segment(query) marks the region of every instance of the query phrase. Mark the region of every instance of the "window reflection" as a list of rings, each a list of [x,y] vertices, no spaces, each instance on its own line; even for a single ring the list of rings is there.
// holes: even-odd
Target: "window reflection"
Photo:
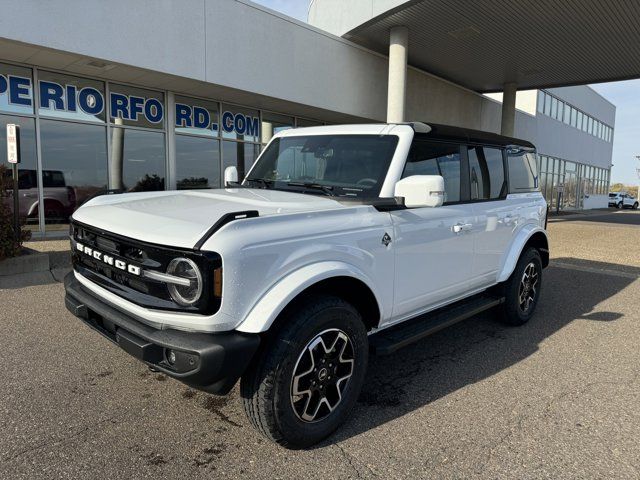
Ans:
[[[40,120],[41,131],[45,224],[66,224],[72,212],[91,196],[107,187],[107,164],[105,127],[96,125],[80,124],[50,120]]]
[[[220,162],[219,141],[206,138],[176,135],[176,185],[178,190],[204,188],[220,188]]]
[[[275,134],[281,131],[293,128],[294,120],[292,117],[267,112],[263,112],[261,134],[261,141],[263,144],[267,144]]]
[[[21,156],[21,162],[19,166],[19,215],[25,220],[32,230],[38,230],[38,183],[34,120],[30,118],[17,117],[5,115],[0,115],[0,163],[7,166],[6,175],[13,181],[12,172],[10,166],[7,162],[6,129],[6,124],[15,124],[20,126]],[[13,198],[5,198],[4,201],[13,212]]]
[[[259,151],[260,146],[256,144],[243,143],[228,141],[223,141],[223,146],[222,150],[223,158],[223,170],[229,166],[236,166],[239,174],[239,179],[243,179],[259,155],[260,149]]]
[[[163,133],[123,128],[112,128],[111,133],[110,189],[129,191],[131,192],[165,190],[165,141]]]

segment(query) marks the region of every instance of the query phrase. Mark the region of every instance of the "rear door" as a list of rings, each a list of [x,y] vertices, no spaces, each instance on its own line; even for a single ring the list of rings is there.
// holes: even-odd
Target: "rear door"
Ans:
[[[475,217],[474,221],[475,241],[475,254],[473,260],[472,274],[477,285],[482,286],[495,282],[497,272],[500,266],[502,258],[511,241],[515,227],[518,222],[518,214],[507,199],[508,189],[504,153],[502,148],[484,146],[469,146],[467,150],[468,154],[470,183],[470,194]]]
[[[460,145],[430,141],[415,141],[408,158],[402,178],[414,175],[442,175],[445,181],[445,204],[437,208],[415,208],[392,211],[391,217],[394,224],[396,261],[393,317],[396,319],[417,313],[466,293],[469,288],[472,267],[474,243],[472,232],[473,224],[473,212],[471,207],[465,203],[468,184],[463,174],[466,170]]]

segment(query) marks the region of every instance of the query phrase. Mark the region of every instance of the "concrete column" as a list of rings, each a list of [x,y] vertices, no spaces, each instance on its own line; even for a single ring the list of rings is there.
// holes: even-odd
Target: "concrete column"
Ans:
[[[110,177],[110,189],[119,190],[124,189],[123,173],[124,137],[125,132],[124,128],[118,128],[115,127],[111,128],[112,134],[111,152]],[[119,126],[123,125],[123,120],[119,117],[114,119],[114,125]]]
[[[506,83],[504,86],[502,109],[501,131],[502,135],[513,137],[515,132],[515,119],[516,103],[517,83]]]
[[[406,94],[407,72],[408,46],[409,31],[407,27],[400,26],[391,28],[390,35],[389,60],[388,96],[387,123],[397,123],[405,121],[405,110]]]

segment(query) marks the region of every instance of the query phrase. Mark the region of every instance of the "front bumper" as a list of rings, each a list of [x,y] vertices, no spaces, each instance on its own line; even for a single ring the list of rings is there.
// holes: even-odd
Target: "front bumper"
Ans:
[[[71,272],[64,279],[66,293],[65,304],[68,310],[90,327],[98,332],[133,356],[171,377],[175,378],[192,387],[212,393],[222,395],[228,393],[247,368],[260,343],[260,337],[256,334],[248,334],[234,331],[214,334],[185,332],[174,330],[160,330],[150,327],[99,298],[84,288]],[[176,357],[172,364],[169,359],[171,350]]]

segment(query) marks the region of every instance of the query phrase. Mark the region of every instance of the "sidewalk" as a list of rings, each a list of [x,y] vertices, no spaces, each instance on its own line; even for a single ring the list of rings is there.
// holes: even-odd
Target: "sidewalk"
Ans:
[[[549,210],[549,222],[557,221],[567,219],[592,216],[609,214],[613,213],[622,212],[622,210],[617,210],[609,208],[602,208],[598,209],[582,210],[560,211],[558,215],[554,210]]]
[[[65,275],[71,271],[71,262],[69,240],[39,240],[24,243],[26,254],[22,256],[0,262],[0,289],[14,289],[28,286],[43,285],[63,281]]]

